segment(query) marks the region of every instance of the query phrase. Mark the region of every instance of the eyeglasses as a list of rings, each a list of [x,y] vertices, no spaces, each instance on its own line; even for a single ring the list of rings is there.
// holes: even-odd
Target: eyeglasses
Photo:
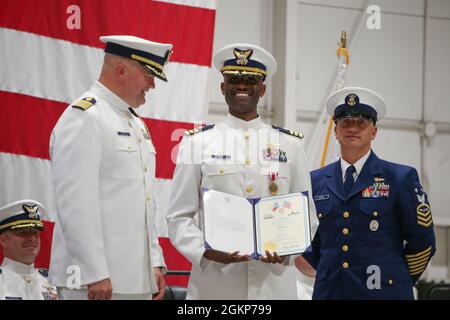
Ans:
[[[254,75],[230,75],[226,77],[226,79],[229,84],[234,84],[232,85],[243,83],[241,84],[251,85],[255,85],[264,78],[262,76]]]
[[[372,123],[373,123],[371,119],[364,117],[349,117],[347,118],[343,118],[339,119],[336,121],[336,125],[342,128],[347,129],[352,127],[355,126],[359,129],[366,129]]]

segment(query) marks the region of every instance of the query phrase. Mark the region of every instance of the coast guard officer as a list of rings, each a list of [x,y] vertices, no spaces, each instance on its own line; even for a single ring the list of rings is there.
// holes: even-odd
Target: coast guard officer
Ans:
[[[224,122],[187,131],[181,143],[180,147],[170,195],[170,205],[167,216],[169,236],[175,247],[193,263],[188,288],[187,299],[296,299],[296,268],[289,266],[290,258],[283,259],[267,246],[266,256],[254,261],[238,252],[222,252],[206,248],[201,225],[203,218],[201,188],[210,189],[251,198],[257,198],[310,190],[310,180],[307,168],[302,134],[263,123],[257,112],[257,103],[265,92],[265,79],[271,77],[276,71],[277,64],[271,54],[256,45],[239,43],[220,48],[214,55],[214,65],[222,73],[224,78],[221,89],[229,109],[229,114]],[[313,234],[317,223],[313,206],[312,224]]]
[[[45,212],[44,206],[38,202],[33,200],[21,200],[0,208],[0,243],[3,248],[4,254],[4,260],[0,267],[0,300],[54,300],[58,299],[56,287],[50,285],[47,279],[47,271],[44,269],[34,269],[34,262],[40,250],[40,231],[44,231],[44,226],[40,218]]]
[[[50,270],[50,280],[61,289],[61,297],[65,299],[152,299],[161,299],[164,293],[164,274],[165,264],[155,228],[154,219],[155,212],[153,195],[155,166],[155,149],[146,125],[133,109],[145,103],[146,92],[155,88],[155,77],[167,82],[164,69],[173,45],[153,42],[132,36],[104,36],[99,39],[105,43],[105,56],[100,77],[89,90],[67,108],[58,121],[51,135],[50,155],[57,208],[57,216],[52,247]],[[70,275],[73,281],[67,281]]]
[[[303,255],[317,271],[313,299],[413,299],[413,286],[425,269],[435,251],[435,238],[430,206],[427,196],[420,183],[417,171],[413,168],[379,159],[371,149],[371,141],[376,138],[377,131],[376,122],[382,119],[386,111],[385,103],[380,95],[366,88],[348,87],[337,91],[328,98],[327,105],[328,113],[333,116],[335,123],[335,135],[341,146],[341,160],[311,173],[314,200],[320,225],[312,244],[312,251]]]

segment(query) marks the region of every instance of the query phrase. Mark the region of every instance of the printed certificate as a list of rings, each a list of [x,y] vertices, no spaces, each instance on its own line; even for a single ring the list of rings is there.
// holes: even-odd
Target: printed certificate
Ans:
[[[274,252],[281,256],[301,253],[311,244],[308,198],[304,193],[297,193],[256,199],[252,199],[213,190],[204,190],[203,200],[205,247],[230,253],[238,250],[241,255],[247,254],[256,259],[260,256],[266,256],[265,251]]]

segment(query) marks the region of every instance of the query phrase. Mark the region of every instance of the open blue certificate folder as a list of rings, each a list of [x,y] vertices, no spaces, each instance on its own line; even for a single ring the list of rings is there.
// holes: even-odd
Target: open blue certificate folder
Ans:
[[[277,196],[252,199],[213,190],[203,190],[203,206],[204,218],[203,223],[205,238],[205,247],[230,253],[238,250],[240,255],[249,254],[254,260],[261,256],[266,256],[265,251],[274,252],[281,256],[301,253],[310,245],[311,241],[308,200],[307,193],[295,193]]]

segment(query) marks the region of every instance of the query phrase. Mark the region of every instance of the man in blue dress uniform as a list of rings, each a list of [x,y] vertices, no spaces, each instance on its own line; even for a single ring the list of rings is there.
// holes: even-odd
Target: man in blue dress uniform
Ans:
[[[328,98],[327,108],[335,123],[335,135],[341,146],[341,160],[311,173],[313,196],[320,224],[309,252],[304,253],[304,257],[317,271],[313,299],[413,299],[413,286],[422,274],[435,251],[435,238],[429,200],[420,183],[417,171],[413,168],[379,159],[371,149],[371,142],[376,136],[377,131],[376,122],[384,117],[386,108],[382,97],[372,90],[354,87],[348,87],[337,91]]]

